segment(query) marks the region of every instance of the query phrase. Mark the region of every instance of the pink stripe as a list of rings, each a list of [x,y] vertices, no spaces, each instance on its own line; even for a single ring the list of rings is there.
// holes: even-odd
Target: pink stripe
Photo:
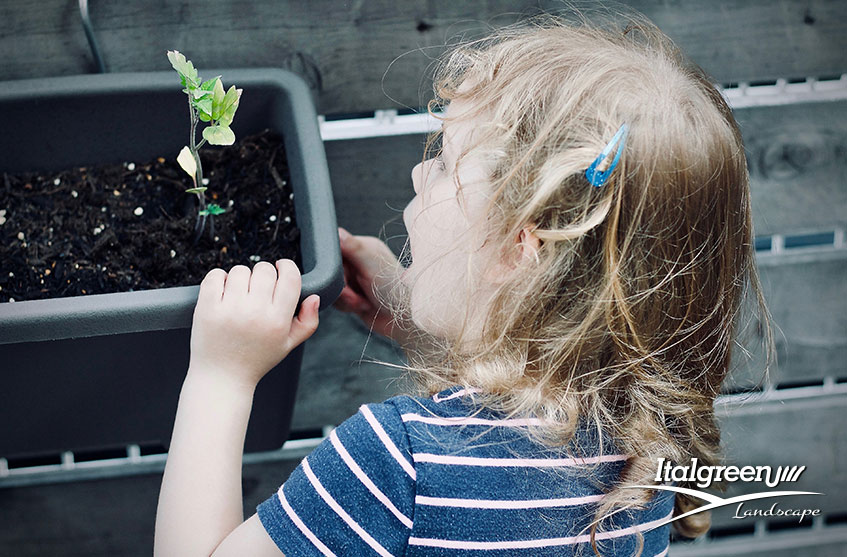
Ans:
[[[418,495],[415,499],[416,504],[431,506],[488,509],[524,509],[573,506],[597,502],[602,499],[604,495],[594,495],[581,497],[531,500],[484,500],[431,497]]]
[[[412,479],[416,479],[416,473],[414,467],[402,455],[371,411],[364,405],[359,408],[380,440],[389,452]]]
[[[451,426],[456,425],[478,425],[501,426],[513,427],[537,425],[538,426],[544,425],[544,421],[536,418],[520,419],[507,419],[497,420],[467,417],[460,417],[450,418],[431,416],[424,416],[408,413],[401,416],[403,422],[420,422],[435,425]]]
[[[370,492],[378,500],[403,524],[410,529],[413,527],[412,521],[402,513],[378,487],[373,482],[363,471],[347,451],[338,437],[334,429],[330,435],[331,443],[348,467],[354,474]]]
[[[464,540],[449,540],[426,538],[410,537],[408,541],[409,545],[452,549],[473,550],[492,550],[525,549],[571,545],[589,542],[591,537],[589,533],[576,536],[557,538],[551,538],[531,540],[516,540],[493,542],[488,542]],[[595,540],[602,540],[622,537],[643,530],[650,530],[653,526],[671,518],[672,513],[661,519],[618,530],[614,530],[596,533]]]
[[[413,457],[414,461],[450,465],[458,465],[492,467],[565,467],[626,460],[627,455],[607,455],[583,458],[537,459],[467,457],[424,453],[414,453]]]
[[[320,496],[351,529],[376,552],[383,557],[392,557],[392,555],[358,524],[340,505],[327,491],[314,474],[308,462],[308,457],[302,461],[304,471],[310,482]]]
[[[442,398],[438,394],[434,394],[432,398],[434,402],[438,403],[456,398],[463,396],[467,394],[472,394],[480,392],[479,389],[473,388],[469,388],[467,389],[462,389]]]
[[[329,557],[335,557],[335,554],[324,544],[316,537],[295,512],[288,502],[284,495],[282,486],[278,491],[278,497],[283,508],[288,516],[297,527],[322,554]]]

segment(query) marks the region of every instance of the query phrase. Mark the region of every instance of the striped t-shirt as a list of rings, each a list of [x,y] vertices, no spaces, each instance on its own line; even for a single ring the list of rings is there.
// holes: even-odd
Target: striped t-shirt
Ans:
[[[592,555],[589,526],[603,492],[613,485],[626,459],[607,443],[601,448],[586,429],[579,431],[568,451],[544,446],[528,437],[526,428],[538,424],[534,419],[504,419],[473,404],[473,392],[455,387],[428,399],[404,396],[361,407],[359,412],[333,431],[323,443],[298,466],[278,492],[257,507],[259,518],[275,543],[287,557],[318,555],[363,556],[373,555],[438,556],[456,555],[474,557]],[[670,517],[673,510],[673,492],[660,491],[647,509],[616,513],[595,535],[602,555],[632,555],[637,547],[636,530],[643,532],[645,556],[667,555],[670,525],[650,528]]]

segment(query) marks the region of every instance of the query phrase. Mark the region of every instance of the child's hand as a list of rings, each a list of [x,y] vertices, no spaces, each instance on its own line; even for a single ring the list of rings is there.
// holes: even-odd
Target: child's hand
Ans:
[[[292,260],[278,260],[276,267],[267,262],[257,262],[252,271],[244,265],[234,266],[229,273],[217,268],[210,271],[203,279],[194,313],[190,345],[191,352],[189,373],[216,374],[253,388],[262,377],[292,350],[312,335],[318,326],[319,296],[313,295],[304,300],[297,318],[293,316],[300,294],[302,276]]]
[[[354,236],[344,229],[339,227],[339,237],[344,271],[345,285],[334,306],[342,311],[356,313],[365,324],[376,332],[399,341],[396,329],[392,323],[392,315],[380,303],[374,291],[382,289],[403,270],[390,248],[383,241],[371,236]]]

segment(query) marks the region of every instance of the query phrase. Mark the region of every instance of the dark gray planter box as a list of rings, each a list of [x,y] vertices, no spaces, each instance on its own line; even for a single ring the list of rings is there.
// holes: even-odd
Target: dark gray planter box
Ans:
[[[189,356],[190,326],[199,286],[173,288],[0,304],[0,448],[0,457],[122,447],[131,444],[167,444]],[[84,165],[145,160],[168,153],[175,157],[187,139],[188,109],[175,71],[77,76],[0,83],[0,117],[7,140],[0,151],[0,171],[55,170]],[[284,136],[301,238],[303,275],[301,300],[312,293],[320,294],[323,308],[334,301],[343,285],[335,215],[326,162],[310,91],[300,78],[279,68],[205,71],[206,76],[222,75],[225,82],[245,89],[233,128],[238,138],[270,127]],[[246,442],[247,452],[279,448],[288,436],[303,347],[298,348],[264,378],[257,389]]]

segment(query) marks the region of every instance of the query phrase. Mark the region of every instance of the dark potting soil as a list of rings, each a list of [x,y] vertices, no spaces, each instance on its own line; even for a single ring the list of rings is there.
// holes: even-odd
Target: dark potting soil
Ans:
[[[251,267],[259,260],[274,262],[282,257],[292,259],[302,268],[299,249],[299,231],[295,222],[293,193],[281,136],[267,131],[245,138],[228,147],[205,147],[199,151],[207,183],[206,202],[219,204],[227,212],[207,219],[204,234],[194,245],[198,203],[197,196],[184,191],[193,186],[191,178],[177,165],[175,153],[164,153],[151,161],[138,161],[92,167],[79,167],[55,173],[4,174],[0,192],[0,302],[6,302],[198,285],[209,270],[219,267],[227,271],[239,263]]]

